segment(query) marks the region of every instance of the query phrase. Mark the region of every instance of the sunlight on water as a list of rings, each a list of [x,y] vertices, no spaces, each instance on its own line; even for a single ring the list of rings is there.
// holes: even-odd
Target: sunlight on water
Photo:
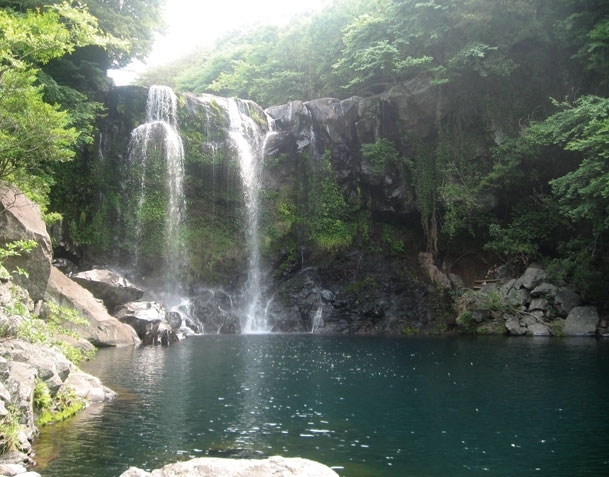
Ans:
[[[101,412],[81,416],[67,425],[44,430],[38,448],[54,447],[41,475],[118,475],[131,464],[150,470],[180,459],[209,455],[247,457],[278,455],[308,457],[335,468],[339,474],[349,476],[390,475],[545,475],[606,474],[609,469],[609,442],[601,437],[609,432],[609,414],[604,398],[609,390],[606,377],[609,366],[609,343],[590,340],[475,338],[404,339],[337,337],[302,335],[207,336],[192,338],[170,348],[156,348],[101,350],[99,358],[87,366],[122,394]],[[48,444],[56,439],[63,441],[61,447]]]

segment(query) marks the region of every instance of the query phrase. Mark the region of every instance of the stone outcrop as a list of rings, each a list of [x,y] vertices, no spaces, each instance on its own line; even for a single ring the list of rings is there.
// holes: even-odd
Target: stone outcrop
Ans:
[[[163,303],[146,301],[144,302],[133,302],[122,305],[115,311],[115,315],[121,322],[129,325],[134,329],[144,345],[167,345],[178,342],[180,338],[179,330],[171,327],[170,320],[176,322],[175,318],[169,317],[167,312]]]
[[[467,327],[474,327],[478,334],[493,334],[504,333],[514,336],[594,336],[600,333],[601,321],[595,306],[584,306],[581,296],[568,287],[558,286],[548,282],[546,270],[536,265],[531,265],[520,277],[500,282],[491,282],[484,285],[478,293],[473,308],[457,319],[458,323]],[[474,316],[482,310],[487,311],[483,320],[473,320]]]
[[[183,462],[167,465],[162,468],[149,472],[133,467],[122,473],[120,477],[172,477],[180,475],[192,477],[214,477],[218,476],[229,477],[266,477],[270,476],[281,477],[338,477],[337,473],[330,468],[317,462],[301,458],[286,458],[278,456],[274,456],[267,459],[244,459],[198,458]]]
[[[0,463],[0,475],[8,477],[41,477],[40,474],[32,471],[27,471],[27,469],[24,465],[17,463],[12,463]]]
[[[66,323],[66,326],[72,329],[96,346],[127,346],[138,344],[140,340],[132,327],[122,323],[114,317],[110,315],[102,303],[96,299],[90,292],[67,277],[53,266],[48,284],[46,298],[60,306],[64,306],[76,310],[80,315],[88,320],[89,325]]]
[[[111,312],[118,306],[127,303],[139,300],[144,294],[144,290],[131,283],[126,279],[114,271],[105,269],[95,269],[73,274],[70,278],[91,292],[97,298],[102,300],[107,309]]]
[[[37,434],[37,428],[35,423],[34,394],[38,382],[46,383],[52,398],[63,392],[72,394],[83,399],[87,402],[104,402],[113,398],[115,393],[100,383],[99,379],[81,371],[56,349],[39,344],[34,344],[17,339],[8,339],[0,343],[0,417],[7,416],[10,408],[16,411],[20,417],[21,430],[19,434],[19,443],[14,456],[8,456],[8,460],[14,460],[14,465],[18,465],[22,462],[32,462],[28,456],[31,451],[31,442]],[[3,457],[2,461],[6,463],[7,457]]]
[[[230,294],[221,289],[204,289],[199,291],[193,299],[193,307],[204,327],[203,331],[207,334],[235,334],[241,331],[239,318],[236,312],[233,308],[233,300]]]
[[[406,180],[398,169],[389,165],[380,172],[362,157],[361,150],[362,144],[375,143],[381,133],[399,146],[401,143],[397,128],[400,113],[389,97],[376,96],[369,98],[352,97],[341,101],[334,98],[324,98],[306,102],[296,101],[284,105],[270,107],[265,111],[274,119],[277,132],[269,141],[266,149],[271,156],[286,153],[292,156],[307,151],[311,160],[323,156],[325,151],[330,151],[333,170],[339,183],[343,186],[348,200],[355,200],[359,190],[367,193],[370,198],[370,208],[373,213],[388,214],[397,217],[415,213],[414,193],[410,181]],[[265,188],[276,189],[287,183],[283,180],[293,174],[292,165],[287,163],[283,165],[291,171],[278,167],[273,171],[267,170],[265,177]]]
[[[420,76],[412,80],[395,86],[384,93],[363,98],[355,96],[347,99],[323,98],[304,102],[296,100],[283,105],[268,107],[266,112],[275,122],[276,133],[267,143],[267,154],[287,153],[297,155],[308,152],[309,160],[313,161],[329,151],[333,170],[349,201],[364,192],[370,197],[370,212],[396,219],[416,212],[415,196],[411,180],[394,164],[386,164],[380,169],[372,164],[361,153],[362,144],[373,144],[382,137],[391,140],[403,155],[412,150],[413,144],[404,143],[403,138],[409,136],[423,138],[429,137],[433,132],[434,125],[448,110],[447,103],[426,77]],[[265,186],[271,189],[281,183],[286,174],[279,169],[275,174],[267,174]]]
[[[39,207],[28,199],[25,195],[16,188],[0,185],[0,246],[12,241],[23,240],[35,240],[38,245],[33,249],[18,256],[6,258],[3,265],[9,270],[23,269],[27,274],[14,274],[15,283],[27,290],[32,300],[37,301],[44,298],[48,280],[51,272],[52,254],[51,241],[40,213]]]

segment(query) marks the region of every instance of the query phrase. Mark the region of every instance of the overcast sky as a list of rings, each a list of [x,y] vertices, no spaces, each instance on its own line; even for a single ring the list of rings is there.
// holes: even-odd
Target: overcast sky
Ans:
[[[165,16],[167,27],[165,35],[159,37],[155,43],[153,50],[145,65],[139,62],[132,64],[121,70],[109,70],[108,75],[112,77],[117,85],[129,84],[147,66],[154,66],[172,61],[200,45],[210,45],[222,34],[246,25],[261,24],[272,24],[281,25],[297,13],[318,10],[331,3],[331,0],[177,0],[166,0]]]
[[[177,0],[166,0],[166,20],[168,27],[166,35],[158,39],[149,60],[149,64],[157,64],[169,61],[201,44],[210,44],[222,34],[226,32],[245,25],[258,23],[271,24],[282,24],[296,13],[313,10],[318,10],[323,6],[329,4],[330,0]]]

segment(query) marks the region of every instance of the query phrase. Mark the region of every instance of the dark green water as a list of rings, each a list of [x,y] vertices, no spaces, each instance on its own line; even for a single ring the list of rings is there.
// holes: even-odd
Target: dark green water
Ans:
[[[41,466],[36,470],[44,476],[117,476],[131,464],[149,470],[177,460],[208,455],[275,455],[308,457],[335,468],[343,476],[546,475],[558,476],[609,475],[609,342],[584,339],[504,338],[500,337],[399,339],[302,335],[199,336],[167,348],[105,349],[86,368],[120,393],[117,399],[103,408],[93,407],[67,423],[44,430],[36,447]]]

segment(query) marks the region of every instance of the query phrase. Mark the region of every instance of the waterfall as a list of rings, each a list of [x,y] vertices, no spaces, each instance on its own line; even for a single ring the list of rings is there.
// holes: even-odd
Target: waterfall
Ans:
[[[264,152],[264,148],[268,134],[252,117],[248,103],[237,99],[228,99],[228,113],[230,122],[229,135],[237,150],[243,187],[246,210],[245,218],[246,224],[246,243],[248,251],[248,273],[244,291],[245,305],[244,315],[241,325],[242,333],[269,332],[269,328],[267,308],[262,302],[263,298],[263,285],[260,254],[259,219],[260,212],[259,208],[260,176]]]
[[[319,306],[316,311],[313,317],[311,333],[318,333],[320,330],[324,325],[323,314],[323,310],[321,306]]]
[[[183,221],[186,203],[183,190],[184,170],[184,154],[182,142],[177,129],[176,111],[177,99],[171,88],[164,86],[152,86],[148,94],[146,114],[146,122],[132,131],[129,152],[129,164],[140,183],[135,185],[136,203],[134,231],[135,235],[135,265],[140,259],[142,241],[145,239],[145,216],[147,201],[150,195],[158,192],[155,188],[166,189],[165,197],[166,207],[164,218],[163,256],[165,285],[170,285],[173,291],[178,291],[180,284],[179,275],[186,264],[186,255],[180,235],[180,228]],[[158,184],[154,183],[156,170],[159,165],[164,169],[163,177],[164,183]],[[150,204],[148,208],[152,208],[156,204]]]

